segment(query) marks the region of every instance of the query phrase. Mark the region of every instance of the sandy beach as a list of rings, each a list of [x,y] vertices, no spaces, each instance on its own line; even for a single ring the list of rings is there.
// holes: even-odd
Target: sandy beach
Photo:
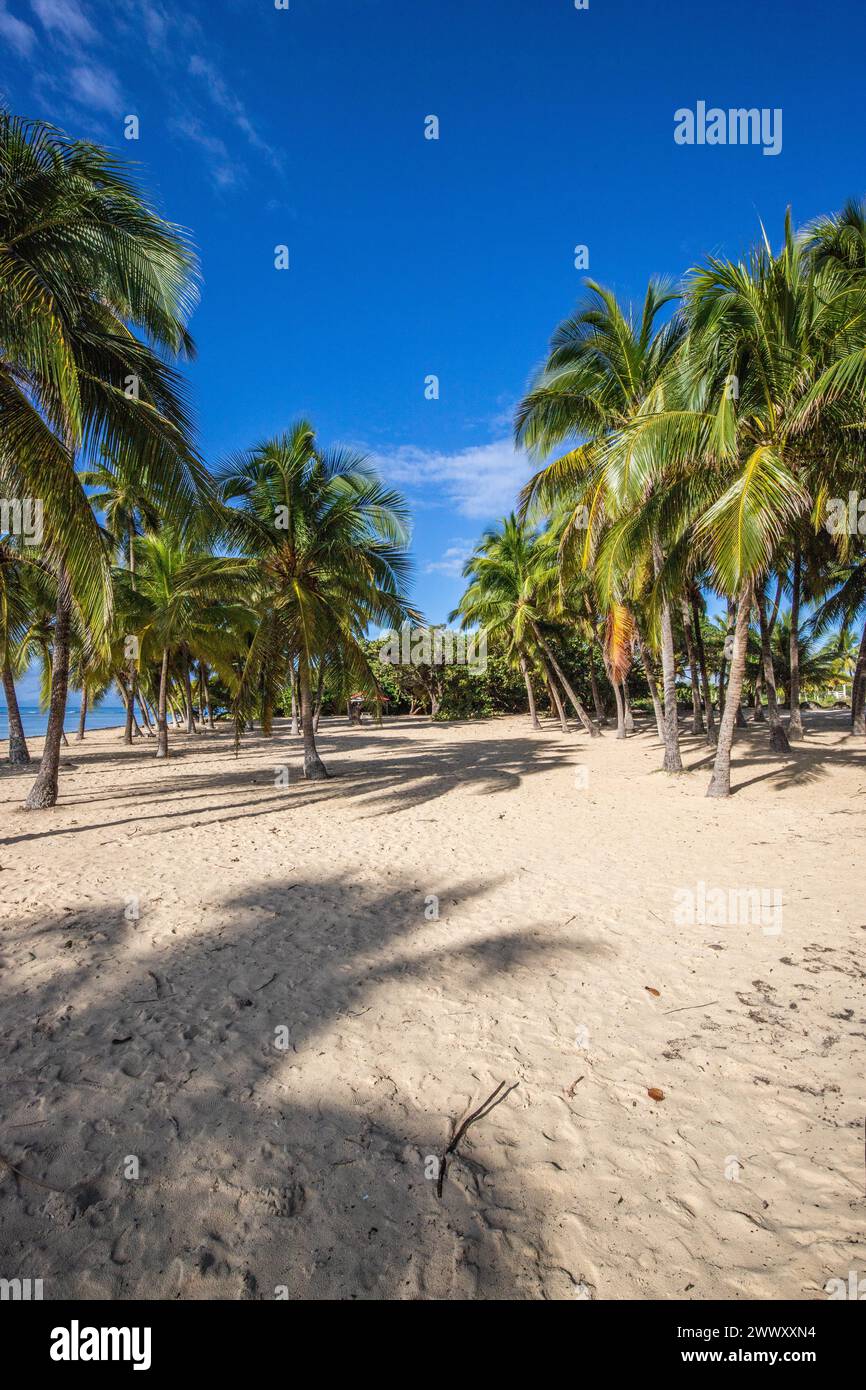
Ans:
[[[737,735],[733,798],[706,801],[710,755],[703,741],[683,734],[685,775],[664,778],[649,730],[625,742],[530,729],[525,717],[447,724],[407,718],[356,728],[324,719],[319,743],[332,780],[304,784],[298,743],[280,722],[273,740],[250,734],[235,759],[231,734],[173,735],[169,764],[155,761],[152,742],[125,749],[116,731],[98,731],[63,751],[61,804],[40,816],[18,810],[33,773],[3,767],[0,950],[2,1089],[0,1093],[0,1268],[5,1277],[43,1277],[46,1298],[821,1299],[827,1281],[864,1266],[864,933],[862,850],[866,797],[866,752],[842,713],[809,715],[809,740],[788,760],[768,757],[764,726]],[[682,921],[684,891],[763,889],[782,912],[748,922]],[[435,1174],[453,1127],[503,1082],[514,1090],[461,1138],[437,1199]]]

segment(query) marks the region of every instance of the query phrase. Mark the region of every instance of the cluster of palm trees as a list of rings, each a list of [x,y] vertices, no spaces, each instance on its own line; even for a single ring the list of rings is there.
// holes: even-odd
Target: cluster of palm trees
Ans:
[[[308,778],[327,776],[315,744],[324,691],[379,694],[364,642],[371,626],[422,620],[406,596],[408,517],[403,501],[356,452],[322,449],[306,421],[209,471],[196,449],[181,364],[195,352],[187,325],[197,297],[198,267],[189,237],[156,212],[119,162],[103,149],[0,111],[0,499],[41,505],[41,535],[0,534],[0,665],[9,716],[11,762],[29,761],[14,680],[40,662],[48,723],[41,763],[25,804],[32,809],[55,804],[69,686],[80,691],[80,736],[90,706],[116,687],[126,708],[126,739],[153,737],[156,757],[168,756],[169,715],[194,733],[197,715],[213,727],[213,685],[233,715],[237,739],[253,720],[269,735],[276,709],[291,708]],[[539,681],[565,729],[568,705],[593,738],[606,720],[597,670],[607,672],[622,738],[634,727],[627,680],[635,662],[646,679],[668,772],[681,770],[677,672],[691,684],[693,726],[716,750],[709,795],[729,793],[732,740],[747,686],[777,752],[801,737],[802,661],[828,676],[866,610],[866,551],[859,527],[827,527],[827,507],[860,495],[866,421],[866,211],[852,205],[796,235],[787,219],[779,252],[765,238],[743,263],[709,259],[678,289],[652,281],[640,312],[621,305],[610,291],[589,281],[584,303],[556,329],[549,355],[517,410],[516,437],[541,463],[510,518],[486,534],[466,568],[468,586],[454,617],[495,637],[523,676],[531,718],[536,725]],[[590,714],[563,665],[557,633],[578,634],[588,655]],[[866,627],[862,630],[852,687],[852,728],[866,734]],[[714,593],[724,613],[716,680],[708,652],[715,642],[706,599]],[[781,721],[780,681],[787,694],[791,717]],[[832,628],[834,649],[814,642]]]
[[[553,660],[544,625],[580,624],[588,642],[599,646],[616,701],[620,737],[629,731],[626,676],[637,658],[648,681],[668,772],[682,770],[677,703],[677,670],[689,673],[695,728],[716,749],[708,796],[728,795],[734,728],[744,721],[742,702],[752,643],[759,655],[753,686],[757,718],[765,718],[772,748],[785,754],[803,734],[800,665],[804,644],[834,626],[836,648],[848,653],[851,633],[866,611],[866,547],[859,526],[827,526],[828,504],[863,494],[866,433],[866,209],[852,203],[795,235],[788,216],[779,252],[764,240],[740,263],[713,258],[691,272],[680,290],[653,280],[640,311],[621,305],[610,291],[590,281],[582,304],[556,329],[546,361],[517,409],[516,439],[543,463],[520,497],[520,512],[486,534],[464,571],[470,583],[454,616],[507,635],[513,659],[524,673],[531,716],[536,719],[532,672],[545,683],[564,722],[560,687],[591,734],[600,732]],[[714,593],[728,615],[717,691],[720,719],[717,727],[705,649],[707,597]],[[865,733],[866,626],[853,678],[852,721],[855,733]],[[777,645],[782,633],[788,639],[785,679],[791,715],[785,728],[779,711]],[[821,652],[825,672],[834,659],[826,643]],[[790,611],[779,616],[782,596],[790,598]],[[598,724],[602,722],[597,689],[593,689]],[[811,605],[808,632],[801,615]]]
[[[403,589],[407,568],[407,511],[359,454],[321,449],[306,421],[210,473],[196,450],[179,362],[194,352],[187,324],[196,300],[197,265],[186,233],[160,217],[110,154],[49,127],[0,112],[0,497],[40,502],[42,523],[39,539],[10,532],[0,537],[0,659],[10,727],[9,757],[14,764],[30,761],[14,681],[34,660],[41,661],[48,724],[38,773],[25,802],[28,810],[55,805],[69,684],[81,691],[81,736],[88,706],[116,685],[126,707],[126,738],[154,736],[156,757],[168,756],[168,712],[195,731],[195,709],[213,725],[209,679],[221,682],[239,733],[257,717],[268,735],[276,705],[290,702],[303,734],[305,776],[327,776],[316,749],[314,690],[320,707],[326,672],[334,689],[375,686],[362,641],[371,622],[395,626],[416,615]]]

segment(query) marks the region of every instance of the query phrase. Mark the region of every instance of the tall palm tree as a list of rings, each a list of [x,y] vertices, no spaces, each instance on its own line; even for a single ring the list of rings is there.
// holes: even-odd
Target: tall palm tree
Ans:
[[[639,313],[620,304],[612,292],[589,280],[585,302],[556,329],[547,361],[517,410],[516,441],[546,455],[568,441],[573,447],[539,471],[523,491],[523,510],[533,502],[547,508],[570,504],[573,516],[562,537],[563,563],[577,555],[585,569],[594,563],[601,540],[610,524],[634,507],[647,512],[654,477],[628,449],[612,452],[609,446],[631,420],[662,405],[665,378],[675,360],[685,332],[679,313],[661,325],[660,314],[678,297],[664,281],[652,280]],[[670,595],[659,589],[659,643],[663,669],[665,770],[678,772],[682,767],[678,736],[675,657]],[[620,632],[624,593],[640,554],[623,550],[610,548],[603,612],[616,611],[611,631]],[[649,536],[647,554],[657,577],[664,557],[659,516]]]
[[[320,451],[311,424],[302,420],[280,434],[227,461],[218,477],[225,503],[225,533],[238,554],[246,557],[255,626],[238,684],[237,716],[245,719],[256,701],[268,712],[296,666],[300,698],[305,777],[316,781],[328,775],[316,748],[311,675],[325,652],[337,652],[355,687],[375,691],[375,682],[361,641],[370,623],[398,628],[407,617],[418,617],[401,587],[408,572],[408,511],[400,495],[384,486],[363,455],[347,450]]]
[[[169,512],[181,512],[206,485],[206,474],[189,443],[190,424],[179,379],[165,356],[191,353],[192,346],[185,324],[195,300],[195,259],[184,232],[159,217],[126,175],[122,165],[101,147],[72,140],[53,127],[0,113],[0,467],[17,497],[41,499],[44,511],[44,545],[56,571],[58,597],[49,719],[39,773],[25,804],[30,809],[53,805],[57,797],[58,767],[67,692],[72,606],[76,603],[95,641],[108,632],[111,610],[109,559],[75,466],[77,456],[134,446],[143,471],[159,484]]]

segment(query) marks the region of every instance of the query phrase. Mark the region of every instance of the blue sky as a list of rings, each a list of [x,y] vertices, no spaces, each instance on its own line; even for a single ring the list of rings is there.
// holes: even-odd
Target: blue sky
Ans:
[[[8,106],[109,144],[140,165],[140,177],[165,214],[191,229],[203,260],[202,300],[192,325],[200,355],[190,370],[202,451],[211,462],[307,415],[324,441],[361,445],[408,495],[414,509],[415,596],[430,618],[441,621],[459,597],[461,563],[481,529],[508,509],[529,467],[510,445],[510,414],[556,323],[571,310],[581,291],[574,246],[588,246],[590,274],[626,296],[641,296],[651,273],[678,275],[708,252],[736,254],[758,235],[761,218],[775,240],[789,202],[798,224],[865,192],[862,107],[866,14],[853,0],[822,10],[803,0],[741,0],[698,6],[691,0],[591,0],[586,11],[565,0],[296,0],[281,10],[270,0],[129,0],[0,0],[0,89]],[[674,111],[698,103],[783,110],[783,150],[769,157],[757,146],[681,146],[674,142]],[[139,117],[139,140],[124,140],[124,118]],[[275,246],[289,247],[289,270],[274,269]],[[439,376],[440,399],[425,400],[425,377]],[[439,140],[423,138],[429,115],[439,118]]]

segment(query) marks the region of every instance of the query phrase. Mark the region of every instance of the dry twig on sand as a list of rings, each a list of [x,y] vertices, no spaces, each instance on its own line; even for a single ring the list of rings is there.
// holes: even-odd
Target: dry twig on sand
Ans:
[[[486,1117],[495,1106],[501,1103],[519,1083],[515,1083],[503,1091],[506,1084],[503,1080],[479,1107],[466,1118],[454,1133],[440,1160],[436,1191],[437,1197],[441,1199],[443,1187],[447,1166],[447,1159],[450,1154],[454,1153],[460,1140],[471,1125],[478,1120]]]

